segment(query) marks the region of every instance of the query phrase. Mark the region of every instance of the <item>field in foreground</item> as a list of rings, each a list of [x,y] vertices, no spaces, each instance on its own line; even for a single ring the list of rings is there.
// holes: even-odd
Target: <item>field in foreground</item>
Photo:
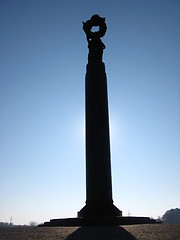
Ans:
[[[4,228],[0,228],[0,240],[61,240],[127,240],[143,240],[141,239],[148,240],[180,240],[180,224],[145,224],[143,225],[116,226],[112,226],[86,227],[24,227]]]

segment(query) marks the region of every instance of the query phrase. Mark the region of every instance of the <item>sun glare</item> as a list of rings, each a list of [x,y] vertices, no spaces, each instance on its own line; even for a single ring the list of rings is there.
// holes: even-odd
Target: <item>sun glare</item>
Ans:
[[[110,142],[113,143],[117,142],[117,141],[119,142],[122,138],[122,131],[120,131],[120,124],[114,117],[110,117],[109,125],[110,131]]]

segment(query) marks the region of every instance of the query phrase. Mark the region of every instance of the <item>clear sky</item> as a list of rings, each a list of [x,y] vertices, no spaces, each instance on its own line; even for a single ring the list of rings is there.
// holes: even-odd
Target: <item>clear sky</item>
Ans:
[[[15,224],[26,224],[30,221],[35,221],[39,223],[55,218],[68,217],[75,217],[77,213],[85,204],[85,146],[84,131],[85,99],[85,75],[88,51],[86,38],[82,28],[82,21],[88,20],[93,14],[98,13],[101,17],[105,17],[108,29],[103,41],[106,46],[104,53],[104,59],[107,74],[111,133],[111,148],[113,191],[114,204],[123,211],[123,215],[158,217],[165,213],[168,209],[180,207],[180,44],[180,0],[174,0],[93,0],[89,1],[57,0],[0,0],[0,7],[0,168],[0,221],[10,221],[11,215]]]

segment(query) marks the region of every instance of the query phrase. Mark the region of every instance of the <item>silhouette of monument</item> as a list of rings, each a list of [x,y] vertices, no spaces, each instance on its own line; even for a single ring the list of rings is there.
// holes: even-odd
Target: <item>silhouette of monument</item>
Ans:
[[[110,153],[109,124],[108,107],[107,82],[104,63],[102,61],[103,51],[106,47],[100,39],[105,35],[107,27],[106,28],[105,18],[102,18],[95,14],[91,19],[83,23],[83,28],[86,34],[89,51],[85,85],[86,97],[86,163],[86,206],[78,212],[78,217],[91,217],[114,216],[122,216],[122,212],[118,208],[113,205],[112,192],[111,170]],[[99,26],[99,31],[93,33],[91,30],[93,26]]]
[[[83,22],[83,30],[85,31],[88,43],[89,52],[85,83],[86,107],[86,204],[78,213],[77,218],[57,219],[53,219],[39,226],[77,226],[100,225],[115,225],[132,224],[155,223],[156,221],[147,217],[122,217],[122,212],[117,207],[113,205],[111,171],[110,149],[109,126],[108,105],[107,86],[107,82],[105,70],[105,66],[102,60],[103,52],[105,46],[101,40],[101,39],[105,34],[107,29],[105,21],[105,18],[102,18],[97,15],[93,15],[90,20]],[[93,26],[100,28],[96,33],[91,30]]]

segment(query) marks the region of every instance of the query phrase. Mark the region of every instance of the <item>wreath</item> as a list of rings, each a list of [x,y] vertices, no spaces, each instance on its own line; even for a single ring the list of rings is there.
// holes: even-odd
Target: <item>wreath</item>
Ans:
[[[88,38],[92,39],[99,38],[99,39],[105,35],[107,28],[105,21],[105,18],[101,18],[100,16],[96,14],[97,15],[93,15],[90,20],[88,20],[85,22],[83,22],[83,29],[85,32]],[[97,32],[93,32],[91,31],[93,26],[99,26],[99,30]]]

